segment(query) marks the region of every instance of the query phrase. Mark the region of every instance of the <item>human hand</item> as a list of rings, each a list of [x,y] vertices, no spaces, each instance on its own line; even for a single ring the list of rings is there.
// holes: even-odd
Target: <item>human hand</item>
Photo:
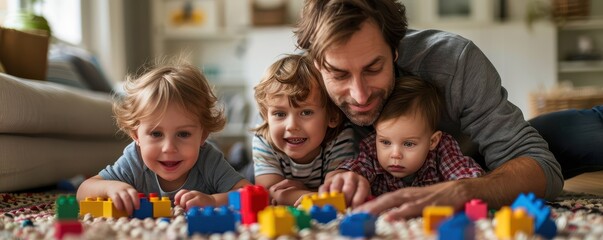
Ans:
[[[470,194],[470,189],[467,185],[465,180],[455,180],[424,187],[412,187],[404,188],[384,194],[354,209],[354,212],[366,212],[377,215],[387,210],[384,214],[386,220],[397,220],[420,216],[424,207],[431,205],[446,206],[452,206],[457,211],[463,208],[464,204],[472,198]]]
[[[354,208],[360,205],[365,202],[367,198],[370,194],[370,186],[368,180],[364,177],[354,172],[349,171],[345,171],[336,174],[326,179],[324,183],[320,186],[319,193],[328,192],[340,192],[344,194],[346,201],[346,205]]]
[[[274,205],[278,204],[284,200],[288,191],[286,190],[309,190],[302,182],[295,180],[287,179],[285,179],[273,185],[268,189],[271,197],[272,197],[272,204]]]
[[[216,206],[216,199],[211,195],[205,194],[198,191],[182,189],[175,194],[174,201],[174,205],[179,206],[187,210],[191,207],[196,206],[202,207],[209,206]]]
[[[123,182],[116,181],[112,181],[107,184],[107,195],[113,202],[113,204],[117,210],[124,211],[129,215],[133,215],[132,214],[135,209],[139,209],[140,205],[140,201],[138,197],[138,192],[135,188],[128,184]]]

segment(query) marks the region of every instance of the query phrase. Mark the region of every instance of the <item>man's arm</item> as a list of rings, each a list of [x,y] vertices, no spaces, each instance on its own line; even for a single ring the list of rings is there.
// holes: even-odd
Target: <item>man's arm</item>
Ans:
[[[358,212],[365,211],[376,215],[389,209],[393,209],[385,213],[389,219],[400,219],[420,216],[424,207],[431,205],[441,205],[452,206],[457,210],[461,210],[466,202],[474,198],[479,198],[488,203],[489,207],[496,208],[509,204],[522,192],[533,192],[537,195],[544,195],[546,184],[543,171],[534,160],[522,157],[509,161],[485,176],[478,178],[471,178],[445,182],[425,187],[415,187],[405,188],[382,195],[375,200],[365,203],[354,210]]]

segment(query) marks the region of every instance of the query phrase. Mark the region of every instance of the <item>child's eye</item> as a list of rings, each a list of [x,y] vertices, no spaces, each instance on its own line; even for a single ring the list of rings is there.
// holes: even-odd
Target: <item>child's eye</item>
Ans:
[[[182,138],[186,138],[191,136],[191,133],[189,132],[179,132],[178,131],[177,136]]]
[[[391,145],[391,142],[388,140],[379,140],[380,143],[384,145]]]
[[[416,145],[414,142],[407,142],[409,141],[403,143],[404,147],[412,147]]]
[[[314,112],[311,110],[304,110],[300,113],[302,117],[303,116],[308,116],[313,114]]]
[[[163,136],[163,133],[158,131],[152,131],[149,135],[154,138],[159,138]]]
[[[272,115],[279,118],[285,117],[287,115],[283,112],[273,112]]]

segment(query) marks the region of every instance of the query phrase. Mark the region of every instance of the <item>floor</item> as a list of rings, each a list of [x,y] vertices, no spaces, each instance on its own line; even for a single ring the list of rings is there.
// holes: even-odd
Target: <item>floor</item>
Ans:
[[[594,194],[603,196],[603,170],[598,172],[586,173],[570,179],[565,181],[564,190],[574,192],[582,192]]]

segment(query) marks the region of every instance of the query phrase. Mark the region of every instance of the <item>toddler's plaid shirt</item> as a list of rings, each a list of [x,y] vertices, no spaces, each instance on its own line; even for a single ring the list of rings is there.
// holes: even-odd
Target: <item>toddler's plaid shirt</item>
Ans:
[[[357,158],[346,160],[339,165],[338,169],[353,171],[366,177],[371,185],[372,196],[376,196],[405,187],[410,187],[425,186],[450,180],[479,177],[484,174],[484,170],[470,157],[463,155],[457,142],[450,134],[443,133],[440,141],[437,147],[428,153],[427,158],[422,167],[414,174],[414,178],[410,184],[404,182],[403,179],[395,177],[385,170],[378,162],[376,148],[376,134],[374,131],[364,139],[360,144],[360,152]]]

